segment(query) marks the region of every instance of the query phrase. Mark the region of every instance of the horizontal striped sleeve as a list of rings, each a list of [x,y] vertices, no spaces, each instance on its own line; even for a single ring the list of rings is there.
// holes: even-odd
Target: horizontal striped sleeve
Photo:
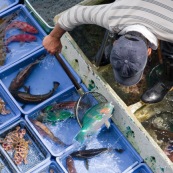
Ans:
[[[130,3],[127,3],[127,0],[116,0],[113,5],[112,9],[110,10],[109,17],[109,30],[115,32],[119,32],[125,28],[126,27],[132,25],[140,25],[144,26],[148,29],[159,39],[167,41],[173,42],[173,20],[172,15],[173,17],[173,1],[171,0],[136,0],[131,0]]]
[[[98,25],[107,29],[109,28],[108,23],[108,12],[110,9],[112,5],[110,4],[103,4],[105,5],[101,5],[87,6],[77,5],[68,10],[61,15],[58,21],[59,24],[64,30],[69,31],[73,29],[75,27],[84,24],[94,24]]]

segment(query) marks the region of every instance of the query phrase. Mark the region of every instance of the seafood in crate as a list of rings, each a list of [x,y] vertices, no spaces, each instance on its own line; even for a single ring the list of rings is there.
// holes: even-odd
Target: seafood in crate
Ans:
[[[13,164],[17,171],[18,172],[22,172],[29,173],[35,170],[46,162],[50,159],[50,155],[49,153],[39,139],[35,137],[35,135],[32,131],[32,129],[28,126],[24,120],[25,119],[20,119],[12,125],[0,131],[1,143],[1,149],[6,156]]]
[[[45,33],[39,25],[28,11],[24,5],[19,4],[7,11],[3,13],[0,13],[0,63],[1,69],[21,59],[32,52],[42,47],[41,43],[43,38],[45,35]]]
[[[26,131],[25,129],[21,129],[18,125],[16,128],[16,130],[9,132],[5,137],[5,138],[0,140],[0,142],[5,151],[13,150],[14,152],[14,157],[13,159],[14,161],[17,165],[22,163],[23,161],[26,165],[27,161],[27,156],[29,148],[28,144],[29,142],[24,139],[25,133],[26,135]]]

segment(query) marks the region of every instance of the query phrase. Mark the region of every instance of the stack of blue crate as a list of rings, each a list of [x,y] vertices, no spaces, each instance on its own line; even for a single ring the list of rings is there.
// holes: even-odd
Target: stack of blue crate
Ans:
[[[26,22],[35,27],[39,31],[34,35],[37,39],[33,42],[26,42],[22,43],[16,42],[11,42],[8,46],[9,52],[7,52],[6,58],[4,64],[0,68],[0,96],[6,104],[6,109],[10,110],[10,114],[6,115],[0,115],[0,138],[5,139],[1,141],[0,150],[1,157],[0,162],[0,168],[2,172],[27,173],[40,173],[44,172],[49,173],[54,172],[66,173],[68,170],[66,160],[70,152],[77,151],[82,148],[78,146],[73,145],[75,135],[79,132],[80,127],[77,121],[74,117],[66,119],[64,121],[45,123],[41,113],[44,115],[43,109],[51,107],[53,104],[68,102],[76,103],[80,97],[80,96],[71,80],[57,60],[55,56],[48,54],[42,45],[42,41],[46,34],[36,21],[30,14],[24,5],[17,5],[0,14],[1,18],[7,17],[14,13],[18,14],[12,19],[15,21],[21,21]],[[103,127],[97,136],[93,137],[91,141],[88,142],[85,149],[112,148],[111,150],[88,160],[88,168],[85,164],[86,160],[82,159],[74,158],[74,162],[75,168],[79,173],[83,172],[90,173],[104,172],[109,173],[130,173],[134,172],[142,166],[144,173],[150,173],[150,170],[145,169],[142,164],[143,160],[112,121],[110,128]],[[39,62],[28,77],[24,85],[30,87],[33,94],[40,95],[47,93],[53,88],[54,82],[58,82],[60,85],[58,86],[50,97],[40,103],[35,104],[27,103],[24,104],[16,99],[9,89],[10,84],[19,72],[30,64],[38,60]],[[28,143],[28,149],[25,145],[23,149],[27,149],[27,163],[17,164],[14,160],[14,153],[10,150],[4,148],[6,140],[6,136],[12,131],[13,132],[19,127],[26,130],[24,138]],[[60,55],[64,62],[70,70],[78,83],[82,88],[84,92],[88,91],[86,87],[82,82],[80,78],[68,63],[62,55]],[[4,33],[4,38],[5,40],[14,35],[22,33],[20,29],[12,28]],[[39,129],[33,122],[39,123],[40,127],[44,127],[45,131]],[[55,139],[59,139],[67,145],[58,144]],[[24,87],[15,92],[25,92]],[[35,121],[42,117],[42,121],[38,122]],[[50,131],[53,137],[50,138]]]

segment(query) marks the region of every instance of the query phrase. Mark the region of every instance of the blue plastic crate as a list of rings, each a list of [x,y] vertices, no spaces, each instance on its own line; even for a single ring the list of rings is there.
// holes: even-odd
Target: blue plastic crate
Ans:
[[[51,156],[50,154],[39,139],[35,137],[33,131],[23,119],[21,119],[15,123],[7,128],[4,128],[6,129],[0,131],[0,137],[3,138],[10,132],[16,129],[17,126],[26,129],[26,133],[24,137],[27,141],[29,140],[30,142],[29,147],[29,151],[27,157],[27,162],[29,163],[25,164],[23,163],[19,165],[16,165],[13,161],[13,152],[11,151],[5,151],[0,145],[1,150],[5,153],[6,157],[15,165],[15,169],[19,171],[17,172],[24,173],[29,173],[38,168],[49,161]]]
[[[2,99],[5,103],[5,108],[10,111],[10,113],[5,115],[0,114],[0,129],[1,129],[7,126],[13,122],[18,120],[20,118],[21,114],[21,113],[19,109],[15,104],[8,94],[7,94],[6,90],[2,87],[2,83],[0,80],[0,98],[2,98]]]
[[[19,0],[1,0],[0,7],[0,13],[1,13],[16,5],[19,3]]]
[[[46,100],[40,103],[36,104],[25,104],[25,106],[20,102],[19,102],[13,97],[9,91],[7,92],[14,101],[23,114],[30,114],[37,110],[44,105],[49,103],[55,100],[57,96],[69,94],[71,90],[74,90],[74,86],[73,84],[59,63],[55,57],[47,53],[45,49],[41,48],[42,49],[36,51],[36,52],[32,53],[28,56],[11,65],[0,73],[0,79],[1,79],[3,83],[3,87],[4,87],[8,90],[9,87],[11,82],[16,76],[20,70],[28,65],[33,62],[41,56],[45,55],[44,59],[40,61],[40,63],[36,65],[36,66],[29,77],[26,81],[25,86],[30,86],[31,90],[31,94],[35,94],[35,95],[48,93],[53,87],[53,82],[56,81],[60,83],[59,87],[56,90],[52,96]],[[21,87],[20,91],[24,91],[23,87],[22,89]]]
[[[88,173],[110,173],[114,172],[119,173],[126,173],[134,167],[143,161],[143,160],[140,156],[130,144],[127,140],[123,135],[113,123],[111,123],[111,125],[109,129],[108,130],[105,126],[100,132],[96,138],[92,139],[87,145],[86,149],[101,148],[110,147],[112,148],[123,149],[123,152],[119,152],[115,150],[112,150],[108,152],[103,153],[88,160],[89,167],[88,171],[85,166],[85,161],[81,159],[73,158],[74,160],[74,164],[77,171],[77,172]],[[78,145],[75,150],[75,148],[69,152],[68,148],[61,157],[57,157],[57,161],[59,165],[63,167],[67,170],[66,163],[66,159],[69,154],[73,151],[74,151],[81,150]]]
[[[16,5],[16,6],[0,14],[0,18],[7,17],[12,14],[17,13],[17,14],[12,21],[15,20],[15,21],[18,20],[26,22],[33,26],[38,30],[38,34],[31,34],[36,36],[37,40],[32,42],[27,42],[23,43],[19,42],[13,42],[8,45],[9,52],[6,53],[6,57],[4,65],[0,66],[0,70],[13,63],[19,60],[33,52],[43,47],[42,45],[42,41],[46,34],[44,31],[37,22],[32,16],[24,5]],[[8,30],[5,35],[5,39],[13,35],[20,34],[24,34],[21,30],[14,28],[9,30]]]
[[[55,124],[49,123],[43,124],[46,125],[53,133],[53,134],[66,144],[68,145],[72,144],[72,141],[74,137],[78,132],[80,129],[80,127],[76,119],[74,118],[73,118],[66,119],[68,120],[58,122]],[[34,126],[31,120],[36,119],[39,117],[40,113],[40,111],[41,110],[47,106],[49,106],[49,104],[46,104],[42,107],[40,107],[40,110],[37,112],[33,114],[27,115],[25,117],[26,120],[31,127],[47,148],[52,155],[56,157],[61,155],[67,146],[62,146],[55,143],[48,137],[42,136],[42,134],[40,134]],[[64,97],[57,97],[55,101],[50,104],[51,105],[55,104],[56,103],[60,103],[68,101],[77,101],[79,98],[80,97],[76,90],[72,90],[74,91],[69,91],[68,95],[67,95]],[[87,89],[84,84],[81,84],[82,87],[84,91],[87,91]]]
[[[5,155],[4,153],[1,149],[0,147],[0,169],[1,173],[17,173],[18,171],[15,167],[14,163],[12,162],[11,161],[11,160],[6,157],[6,153]]]
[[[131,173],[153,173],[150,168],[149,168],[147,164],[143,163],[140,164],[135,167],[130,171],[128,172]]]
[[[51,160],[45,164],[41,166],[41,167],[33,171],[32,173],[44,173],[42,172],[46,173],[49,173],[51,169],[55,172],[53,173],[64,173],[64,171],[56,161],[52,159],[53,160]]]

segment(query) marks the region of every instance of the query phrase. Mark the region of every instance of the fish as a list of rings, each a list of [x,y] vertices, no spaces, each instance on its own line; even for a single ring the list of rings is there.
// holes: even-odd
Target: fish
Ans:
[[[28,23],[27,22],[19,21],[14,21],[12,22],[6,27],[5,32],[13,28],[16,28],[21,30],[25,32],[27,32],[33,34],[37,34],[38,32],[38,30],[34,27]]]
[[[94,149],[82,150],[76,151],[70,154],[72,157],[78,158],[89,159],[99,155],[105,152],[113,151],[114,150],[120,153],[123,152],[123,149],[119,149],[107,148],[97,148],[99,149]]]
[[[54,81],[53,84],[54,85],[52,90],[51,90],[47,93],[46,94],[42,94],[38,95],[30,94],[30,88],[25,89],[26,91],[27,92],[17,91],[11,91],[11,93],[15,99],[23,103],[27,103],[25,104],[32,103],[39,103],[43,101],[44,101],[49,98],[53,95],[55,91],[58,87],[61,84],[58,82]]]
[[[33,35],[29,34],[16,34],[18,35],[13,35],[6,39],[5,42],[6,49],[8,50],[8,47],[7,46],[12,42],[30,42],[38,40],[37,39],[37,37]]]
[[[18,73],[16,77],[14,78],[10,84],[9,89],[10,92],[16,91],[24,85],[24,83],[27,79],[31,73],[33,69],[40,61],[40,59],[37,59],[37,60],[30,64]]]
[[[51,105],[47,106],[43,111],[43,112],[47,112],[52,111],[63,109],[69,109],[67,110],[71,109],[69,110],[73,109],[72,110],[75,108],[77,101],[67,101],[65,102],[58,103]]]
[[[66,159],[66,162],[68,173],[77,173],[74,163],[74,162],[73,158],[69,155]]]
[[[99,103],[92,107],[84,114],[83,119],[82,127],[79,132],[74,138],[75,141],[77,141],[82,144],[92,135],[96,134],[98,131],[102,126],[104,123],[109,129],[110,124],[108,120],[112,115],[114,109],[114,105],[112,105],[112,103],[105,102],[103,103]]]
[[[55,136],[54,135],[49,129],[49,128],[42,123],[36,120],[32,119],[30,119],[30,120],[34,126],[38,131],[40,134],[47,137],[47,136],[54,142],[58,144],[63,146],[67,146],[65,143]]]
[[[74,117],[74,114],[71,112],[67,110],[58,110],[54,111],[51,111],[47,113],[46,114],[46,115],[44,119],[46,121],[54,123],[53,124],[57,122],[58,121],[62,121],[67,119],[71,117]]]

